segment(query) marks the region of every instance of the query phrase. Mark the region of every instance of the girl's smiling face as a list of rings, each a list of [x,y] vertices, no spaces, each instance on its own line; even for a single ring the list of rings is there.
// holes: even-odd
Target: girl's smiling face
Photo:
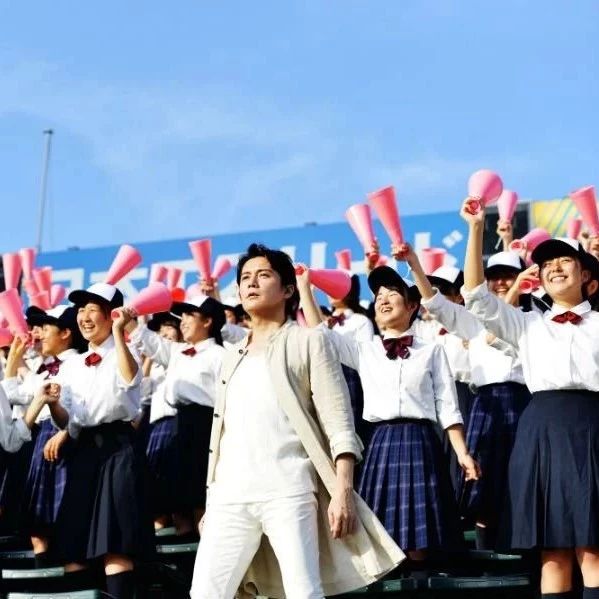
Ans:
[[[583,297],[582,292],[582,288],[590,279],[590,273],[583,269],[579,260],[571,256],[563,256],[550,259],[543,262],[540,266],[540,274],[542,285],[551,298],[555,301],[576,305],[582,301]]]

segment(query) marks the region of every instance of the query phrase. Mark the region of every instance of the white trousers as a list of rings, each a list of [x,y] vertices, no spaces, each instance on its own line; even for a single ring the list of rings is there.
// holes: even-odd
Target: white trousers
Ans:
[[[233,599],[236,592],[259,546],[263,534],[267,535],[278,561],[281,571],[286,599],[323,599],[320,576],[319,562],[317,512],[317,501],[313,493],[293,497],[246,504],[208,505],[203,530],[196,558],[190,595],[192,599]]]

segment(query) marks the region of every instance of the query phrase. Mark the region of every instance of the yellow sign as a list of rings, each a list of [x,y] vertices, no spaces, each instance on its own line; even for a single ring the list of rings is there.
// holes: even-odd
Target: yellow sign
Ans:
[[[568,196],[566,198],[544,201],[535,201],[531,203],[531,209],[530,213],[531,219],[531,228],[538,227],[545,229],[554,237],[565,237],[566,233],[567,225],[570,219],[578,216],[578,212],[575,206]]]

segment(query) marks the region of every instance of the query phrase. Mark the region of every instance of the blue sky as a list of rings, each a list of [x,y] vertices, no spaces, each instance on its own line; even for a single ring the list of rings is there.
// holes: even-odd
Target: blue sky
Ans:
[[[557,198],[577,186],[598,182],[599,86],[599,1],[553,2],[505,0],[499,3],[462,0],[283,0],[210,2],[186,0],[175,2],[0,2],[0,95],[1,251],[35,243],[43,128],[55,129],[44,247],[49,250],[263,229],[342,220],[346,206],[363,200],[367,191],[394,183],[402,213],[458,209],[469,173],[482,167],[495,169],[522,198]]]

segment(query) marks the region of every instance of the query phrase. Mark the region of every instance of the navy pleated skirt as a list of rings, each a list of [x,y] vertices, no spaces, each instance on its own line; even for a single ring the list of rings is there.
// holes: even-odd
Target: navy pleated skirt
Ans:
[[[3,475],[0,481],[0,505],[3,511],[3,516],[13,524],[15,529],[19,528],[22,524],[22,520],[24,515],[23,504],[23,494],[37,436],[39,432],[39,428],[36,424],[31,431],[32,439],[24,444],[17,452],[12,453],[3,451],[3,465],[2,467]]]
[[[138,451],[135,442],[135,434],[131,423],[118,421],[83,429],[73,446],[67,465],[67,479],[64,494],[55,525],[55,543],[53,549],[57,557],[68,562],[79,562],[112,553],[139,559],[150,559],[154,552],[154,532],[151,514],[148,503],[148,475],[145,455]]]
[[[177,405],[176,430],[177,458],[178,466],[176,470],[177,479],[176,492],[174,499],[174,511],[181,513],[196,509],[205,508],[206,496],[206,484],[211,430],[213,419],[213,408],[196,404],[190,405]]]
[[[440,550],[449,551],[461,548],[462,538],[455,498],[450,480],[448,465],[434,423],[428,420],[398,419],[377,424],[367,451],[359,488],[359,492],[389,533],[403,550]]]
[[[490,526],[496,526],[500,520],[504,504],[507,485],[508,464],[514,443],[519,418],[530,401],[530,394],[526,386],[516,383],[509,382],[487,385],[480,387],[473,403],[466,435],[467,446],[470,453],[478,462],[482,471],[482,477],[477,481],[464,482],[464,476],[461,472],[458,488],[458,496],[461,515],[467,525],[481,522]]]
[[[535,393],[520,419],[509,467],[508,507],[504,523],[510,546],[517,549],[527,549],[537,547],[549,549],[583,547],[599,548],[599,393],[572,390],[568,391],[547,391]]]
[[[175,490],[180,477],[179,470],[177,435],[177,416],[168,416],[158,420],[150,425],[150,432],[146,452],[151,481],[152,509],[155,516],[174,513],[177,506]]]
[[[66,461],[69,448],[67,443],[61,449],[61,455],[59,460],[52,462],[45,460],[43,453],[45,445],[58,431],[49,418],[40,423],[40,429],[35,442],[33,453],[24,491],[25,524],[30,531],[48,532],[50,528],[55,522],[61,502],[66,482]]]

